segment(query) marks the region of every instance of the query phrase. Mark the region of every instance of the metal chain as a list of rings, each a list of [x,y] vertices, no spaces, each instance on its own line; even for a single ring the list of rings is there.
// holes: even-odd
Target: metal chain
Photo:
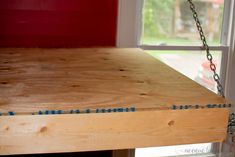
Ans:
[[[189,4],[190,4],[190,8],[193,14],[193,17],[196,23],[197,28],[203,45],[204,50],[206,50],[206,55],[207,59],[210,63],[210,68],[213,73],[213,78],[214,80],[217,84],[217,89],[219,94],[223,97],[224,97],[224,93],[222,85],[220,81],[220,77],[217,73],[216,70],[216,66],[213,62],[213,58],[206,40],[206,38],[203,31],[201,24],[199,20],[198,15],[196,11],[195,4],[194,6],[193,0],[188,0]]]

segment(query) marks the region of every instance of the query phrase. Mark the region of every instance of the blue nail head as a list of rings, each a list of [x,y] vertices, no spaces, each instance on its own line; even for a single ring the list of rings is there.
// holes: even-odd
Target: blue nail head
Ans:
[[[44,113],[41,111],[39,111],[38,114],[41,115]]]
[[[51,114],[56,114],[56,112],[57,111],[53,110],[52,109]]]
[[[104,109],[101,110],[103,114],[104,113],[107,111]]]
[[[125,111],[128,112],[129,112],[129,108],[126,108]]]
[[[132,107],[130,108],[132,112],[135,112],[136,111],[135,107]]]
[[[62,110],[58,110],[57,112],[58,114],[62,114],[63,113]]]
[[[80,113],[80,110],[78,109],[77,108],[76,113]]]
[[[49,110],[47,110],[46,109],[45,114],[50,114]]]
[[[8,115],[12,116],[15,115],[14,112],[10,111],[9,110]]]
[[[177,108],[176,104],[175,106],[174,104],[172,107],[173,110],[176,110]]]
[[[114,107],[113,112],[117,112],[117,109],[115,108]]]
[[[99,113],[101,111],[98,109],[96,109],[96,113]]]
[[[112,113],[112,109],[108,109],[109,114],[111,111]]]
[[[217,106],[217,104],[213,104],[213,107],[216,108]]]
[[[92,111],[90,109],[86,109],[86,113],[90,113]]]
[[[118,112],[123,112],[125,110],[122,108],[118,108]]]

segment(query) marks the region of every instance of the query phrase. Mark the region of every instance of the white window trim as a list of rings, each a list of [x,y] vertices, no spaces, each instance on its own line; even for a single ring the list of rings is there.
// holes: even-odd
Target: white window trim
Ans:
[[[118,9],[118,23],[116,45],[118,47],[126,48],[137,47],[139,44],[140,35],[141,31],[141,24],[142,22],[140,21],[142,14],[142,9],[141,11],[143,4],[143,0],[119,0],[118,3],[119,8]]]

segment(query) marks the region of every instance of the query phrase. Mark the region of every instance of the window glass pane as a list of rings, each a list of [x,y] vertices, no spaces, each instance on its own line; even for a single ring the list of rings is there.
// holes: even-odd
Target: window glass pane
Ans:
[[[206,58],[205,51],[154,51],[145,51],[154,57],[160,60],[171,67],[183,74],[202,85],[211,90],[215,92],[217,92],[216,84],[214,80],[213,79],[213,74],[210,69],[209,63]],[[220,73],[221,59],[221,51],[211,51],[212,57],[213,55],[213,60],[217,67],[217,71],[218,75]]]
[[[141,44],[168,45],[201,45],[200,38],[198,34],[196,26],[190,9],[187,0],[144,0],[143,13],[143,27],[141,39]],[[206,35],[209,45],[220,45],[220,41],[222,22],[223,10],[224,4],[224,0],[195,0],[194,2],[204,31]]]
[[[188,145],[170,146],[160,147],[142,148],[137,148],[135,152],[135,157],[163,157],[187,155],[198,154],[196,155],[201,154],[199,157],[208,157],[210,156],[211,148],[211,143],[206,143],[202,144],[194,144]],[[203,154],[205,155],[202,155]]]

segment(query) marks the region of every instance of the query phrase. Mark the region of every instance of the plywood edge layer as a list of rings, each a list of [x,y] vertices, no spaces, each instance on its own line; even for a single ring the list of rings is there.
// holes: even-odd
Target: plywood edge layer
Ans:
[[[15,154],[50,153],[63,152],[93,151],[100,150],[104,150],[127,149],[141,147],[161,146],[183,144],[213,142],[220,142],[224,140],[226,136],[226,134],[229,110],[225,108],[215,108],[211,109],[187,110],[171,110],[153,111],[133,112],[94,114],[74,114],[52,115],[38,115],[0,116],[0,155]]]

